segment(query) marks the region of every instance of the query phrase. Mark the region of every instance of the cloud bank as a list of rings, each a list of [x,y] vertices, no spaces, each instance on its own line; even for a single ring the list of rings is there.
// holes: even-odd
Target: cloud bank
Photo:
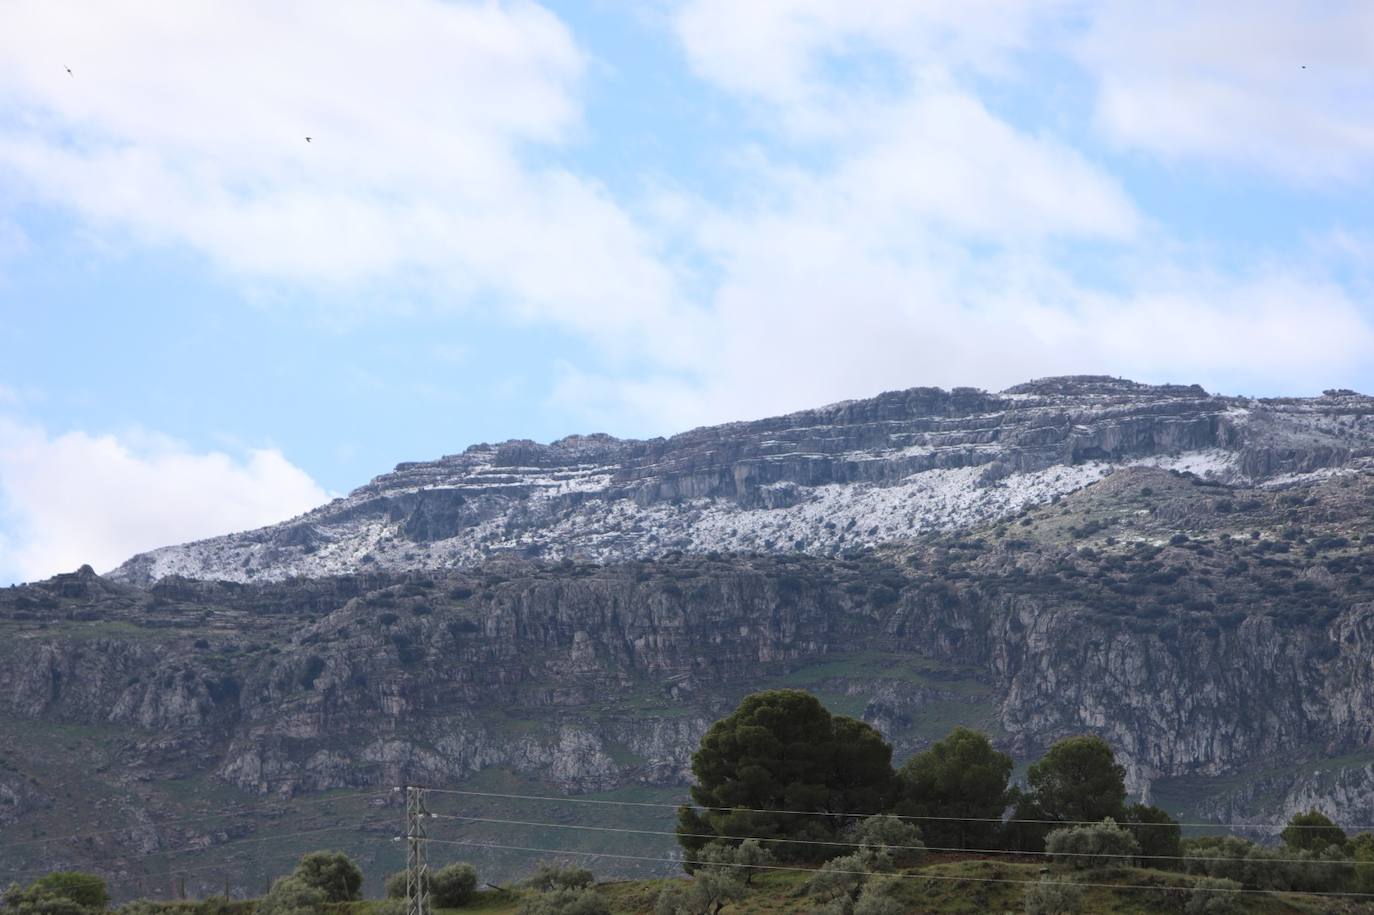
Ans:
[[[178,442],[147,434],[93,436],[80,431],[53,435],[38,426],[0,417],[0,516],[5,517],[8,542],[0,541],[0,581],[34,580],[89,564],[102,573],[142,550],[282,521],[326,501],[328,496],[307,474],[274,449],[253,450],[240,459],[223,453],[194,453]]]

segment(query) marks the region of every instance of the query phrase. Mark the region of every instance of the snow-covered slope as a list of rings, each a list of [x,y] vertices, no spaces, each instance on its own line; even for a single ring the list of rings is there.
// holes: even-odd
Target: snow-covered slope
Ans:
[[[404,464],[346,496],[281,525],[157,550],[134,557],[111,573],[115,578],[142,583],[171,575],[240,581],[309,577],[367,569],[440,568],[472,564],[495,554],[615,560],[681,551],[794,551],[823,554],[987,522],[1094,482],[1121,466],[1147,462],[1242,485],[1261,485],[1361,465],[1374,454],[1374,399],[1342,390],[1307,399],[1254,400],[1209,395],[1198,386],[1150,386],[1097,375],[1037,380],[996,394],[969,388],[918,388],[769,419],[698,429],[670,438],[635,442],[599,435],[570,437],[548,445],[524,441],[477,445],[436,461]]]

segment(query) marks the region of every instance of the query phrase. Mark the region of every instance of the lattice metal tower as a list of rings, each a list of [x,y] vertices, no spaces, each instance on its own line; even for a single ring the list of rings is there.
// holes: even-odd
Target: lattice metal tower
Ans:
[[[425,805],[424,788],[406,785],[406,829],[407,859],[406,866],[407,888],[407,915],[431,915],[429,870],[427,860],[427,837],[425,824],[428,814]]]

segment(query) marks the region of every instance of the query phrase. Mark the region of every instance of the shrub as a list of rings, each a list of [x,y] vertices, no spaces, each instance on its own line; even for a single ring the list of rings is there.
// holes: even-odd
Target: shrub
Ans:
[[[852,854],[833,858],[823,864],[806,884],[806,892],[810,895],[825,901],[847,898],[851,903],[859,897],[869,873],[869,861],[865,855],[857,852]]]
[[[1354,860],[1352,889],[1356,892],[1374,894],[1374,833],[1364,832],[1354,837],[1350,843],[1350,849]]]
[[[654,915],[682,915],[691,911],[692,900],[690,884],[680,881],[675,881],[665,885],[660,891],[655,901]]]
[[[699,867],[688,884],[674,884],[664,888],[657,897],[654,911],[655,915],[698,915],[720,911],[725,904],[743,898],[746,893],[745,885],[736,872],[727,867]]]
[[[11,887],[15,892],[6,894],[5,899],[6,910],[14,915],[90,915],[97,910],[82,906],[71,900],[63,897],[32,895],[15,887]]]
[[[301,858],[292,875],[305,885],[320,890],[327,902],[342,902],[360,899],[363,876],[361,869],[345,853],[333,851],[318,851],[308,853]]]
[[[866,885],[853,907],[851,915],[904,915],[910,911],[910,907],[892,896],[897,884],[893,881],[882,879],[873,879]]]
[[[33,883],[28,891],[38,896],[66,899],[81,906],[103,909],[108,906],[110,899],[105,883],[100,877],[90,874],[73,871],[61,871],[48,874]]]
[[[524,886],[543,892],[562,890],[578,890],[590,887],[596,879],[590,870],[563,865],[555,862],[543,862],[538,865],[535,875],[525,882]]]
[[[1055,863],[1078,869],[1110,865],[1129,866],[1139,851],[1139,846],[1133,835],[1110,818],[1106,818],[1100,823],[1053,830],[1046,838],[1045,847]]]
[[[694,855],[693,860],[700,863],[699,867],[715,866],[719,869],[735,872],[746,885],[751,884],[758,871],[773,863],[775,859],[772,853],[757,839],[750,838],[737,845],[732,845],[726,842],[716,841],[711,842]]]
[[[119,906],[114,910],[117,915],[163,915],[164,906],[157,902],[144,898],[129,901]]]
[[[1083,890],[1074,884],[1045,877],[1028,888],[1024,898],[1024,915],[1075,915],[1083,910]]]
[[[0,897],[0,901],[8,912],[14,915],[90,915],[97,910],[103,910],[108,900],[103,881],[90,875],[73,872],[58,872],[46,876],[24,890],[14,883]],[[98,898],[102,900],[98,905],[87,905],[72,896],[92,903]]]
[[[312,654],[307,660],[305,666],[300,675],[299,682],[306,689],[313,689],[316,680],[325,669],[326,663],[322,656]]]
[[[881,870],[890,868],[896,860],[906,865],[915,865],[923,859],[925,852],[919,828],[893,815],[875,815],[860,821],[847,834],[846,839],[859,846],[858,853],[864,856],[869,870]]]
[[[521,901],[517,909],[517,915],[610,915],[610,909],[601,895],[592,889],[558,889],[551,891],[538,893]]]
[[[1242,885],[1234,880],[1217,878],[1204,878],[1196,882],[1184,907],[1185,915],[1231,915],[1240,911]]]
[[[465,905],[474,897],[477,885],[477,872],[472,865],[465,863],[453,863],[440,868],[431,875],[430,886],[434,905],[445,908],[452,908]],[[404,882],[401,889],[404,896]]]
[[[1185,843],[1185,868],[1188,872],[1237,881],[1248,889],[1310,891],[1331,891],[1343,889],[1355,873],[1355,865],[1341,847],[1330,845],[1319,851],[1295,849],[1268,849],[1234,836],[1216,838],[1194,839]]]
[[[294,875],[278,879],[272,886],[268,893],[258,904],[255,910],[255,915],[319,915],[327,899],[325,892]]]

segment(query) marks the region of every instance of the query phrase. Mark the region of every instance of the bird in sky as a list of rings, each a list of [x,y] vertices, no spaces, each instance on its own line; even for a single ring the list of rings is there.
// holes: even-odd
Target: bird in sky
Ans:
[[[74,76],[73,72],[70,67],[64,67],[69,76]]]
[[[307,136],[306,138],[305,136],[305,141],[308,143],[312,141],[312,137]]]

